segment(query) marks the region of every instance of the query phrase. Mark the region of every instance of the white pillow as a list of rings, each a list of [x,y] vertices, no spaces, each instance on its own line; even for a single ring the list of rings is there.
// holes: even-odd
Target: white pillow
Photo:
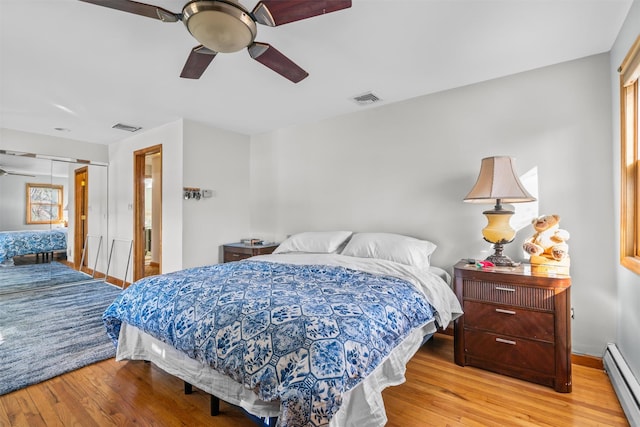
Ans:
[[[273,253],[301,252],[312,253],[335,253],[345,242],[352,234],[352,231],[329,231],[325,232],[305,232],[292,235],[285,240],[275,249]]]
[[[437,246],[431,242],[397,234],[389,233],[356,233],[352,237],[344,249],[341,253],[343,255],[365,258],[373,258],[392,261],[424,269],[430,268],[430,256],[435,250]]]

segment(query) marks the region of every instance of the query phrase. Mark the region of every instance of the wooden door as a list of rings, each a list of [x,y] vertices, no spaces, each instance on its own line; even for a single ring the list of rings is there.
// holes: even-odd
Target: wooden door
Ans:
[[[74,195],[75,199],[74,220],[74,267],[78,270],[80,270],[88,265],[86,256],[82,266],[81,265],[83,252],[88,232],[88,167],[83,167],[75,170],[74,183]]]
[[[153,179],[154,193],[160,195],[152,200],[154,222],[153,227],[157,228],[153,234],[158,243],[162,241],[161,235],[162,223],[161,209],[162,205],[161,195],[162,191],[162,144],[149,147],[134,152],[134,221],[133,244],[133,280],[135,281],[147,275],[147,270],[145,269],[146,243],[145,215],[147,211],[145,204],[145,191],[146,187],[145,178],[149,177],[148,167],[148,162],[151,157],[155,157],[159,161],[153,162],[156,166],[152,174],[155,178]],[[161,259],[161,244],[158,244],[154,255],[159,264],[154,270],[154,274],[162,272]]]

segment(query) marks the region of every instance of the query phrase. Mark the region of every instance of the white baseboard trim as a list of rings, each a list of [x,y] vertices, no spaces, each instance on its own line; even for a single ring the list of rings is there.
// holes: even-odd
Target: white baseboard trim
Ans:
[[[640,426],[640,384],[633,374],[617,347],[615,343],[608,343],[603,359],[605,369],[613,386],[619,401],[631,426]]]

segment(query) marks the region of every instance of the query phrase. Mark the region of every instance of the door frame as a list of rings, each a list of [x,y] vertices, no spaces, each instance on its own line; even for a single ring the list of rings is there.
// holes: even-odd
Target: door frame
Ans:
[[[133,281],[138,280],[144,276],[145,258],[145,173],[146,156],[158,154],[160,158],[158,175],[160,179],[152,184],[160,186],[159,194],[160,199],[157,204],[161,210],[162,204],[162,144],[152,146],[141,149],[134,152],[134,169],[133,173],[134,183],[134,219],[133,242]],[[158,227],[158,235],[161,244],[162,240],[162,216],[160,211],[158,224],[154,224],[154,227]],[[162,272],[162,245],[159,243],[158,248],[159,271]]]
[[[85,166],[74,170],[74,253],[73,251],[74,268],[82,272],[82,268],[87,266],[87,258],[84,259],[84,265],[80,265],[82,261],[82,257],[88,231],[88,177],[89,171],[87,166]],[[84,227],[80,226],[84,223]]]

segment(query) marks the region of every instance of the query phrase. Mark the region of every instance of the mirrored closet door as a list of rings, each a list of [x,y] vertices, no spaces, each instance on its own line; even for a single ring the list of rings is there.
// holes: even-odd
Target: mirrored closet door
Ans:
[[[108,169],[106,165],[27,153],[2,151],[0,155],[0,294],[28,288],[30,283],[37,288],[100,278],[107,270],[108,215],[107,200]]]

